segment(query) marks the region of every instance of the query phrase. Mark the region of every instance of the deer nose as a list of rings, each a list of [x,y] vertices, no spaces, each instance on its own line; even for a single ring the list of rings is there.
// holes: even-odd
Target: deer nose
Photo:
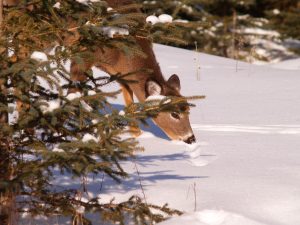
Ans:
[[[185,140],[183,141],[188,144],[192,144],[192,143],[196,142],[195,136],[193,135],[189,137]]]

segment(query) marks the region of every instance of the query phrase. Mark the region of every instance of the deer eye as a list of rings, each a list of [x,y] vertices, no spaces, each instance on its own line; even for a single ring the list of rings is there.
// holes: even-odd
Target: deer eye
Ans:
[[[173,118],[179,120],[180,118],[179,113],[175,112],[172,112],[171,115]]]

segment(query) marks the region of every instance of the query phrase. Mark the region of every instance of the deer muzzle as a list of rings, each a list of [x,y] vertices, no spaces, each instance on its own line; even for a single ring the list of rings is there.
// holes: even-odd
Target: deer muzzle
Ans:
[[[194,135],[193,135],[189,137],[185,140],[184,141],[185,143],[190,144],[197,142],[196,141],[196,139]]]

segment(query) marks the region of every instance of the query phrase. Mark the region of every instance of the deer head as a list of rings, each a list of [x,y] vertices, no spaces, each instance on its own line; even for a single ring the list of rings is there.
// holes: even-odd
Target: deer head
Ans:
[[[189,112],[189,107],[186,107],[180,110],[185,113],[167,112],[163,112],[159,113],[157,117],[153,119],[156,124],[167,134],[170,139],[175,140],[180,140],[190,144],[196,141],[190,124],[188,112]],[[164,83],[160,83],[152,78],[148,79],[145,84],[146,97],[155,95],[174,96],[181,97],[180,90],[180,81],[178,75],[174,74]]]

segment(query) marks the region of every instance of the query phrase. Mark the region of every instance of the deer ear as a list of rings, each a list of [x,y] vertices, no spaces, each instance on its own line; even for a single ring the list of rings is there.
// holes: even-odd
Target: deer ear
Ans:
[[[155,81],[153,80],[148,80],[145,85],[146,97],[153,95],[161,95],[162,91],[162,87]]]
[[[180,91],[181,87],[180,82],[180,80],[178,76],[179,75],[173,74],[168,80],[167,82],[169,85],[170,86],[175,89],[175,90]]]

